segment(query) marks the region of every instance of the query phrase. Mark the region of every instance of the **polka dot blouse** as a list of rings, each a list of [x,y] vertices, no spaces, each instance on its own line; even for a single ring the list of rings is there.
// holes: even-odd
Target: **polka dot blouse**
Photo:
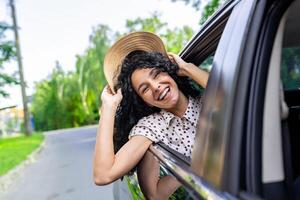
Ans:
[[[155,143],[162,142],[171,148],[182,154],[186,156],[191,157],[192,149],[194,142],[195,135],[196,131],[196,126],[198,119],[201,106],[201,97],[195,98],[189,97],[189,101],[187,110],[181,118],[167,111],[162,110],[158,113],[154,113],[139,120],[137,124],[133,127],[129,135],[129,139],[134,136],[137,135],[145,136],[146,137]]]

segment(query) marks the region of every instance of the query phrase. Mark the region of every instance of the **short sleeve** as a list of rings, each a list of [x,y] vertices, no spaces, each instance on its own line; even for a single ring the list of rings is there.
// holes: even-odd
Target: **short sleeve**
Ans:
[[[196,100],[197,108],[199,105],[200,109],[201,109],[203,102],[204,97],[202,93],[201,96],[200,94],[197,98],[196,96]]]
[[[144,126],[134,126],[130,132],[128,138],[129,139],[134,136],[138,135],[143,136],[149,139],[155,143],[157,143],[159,140],[155,134],[154,134],[152,130]]]

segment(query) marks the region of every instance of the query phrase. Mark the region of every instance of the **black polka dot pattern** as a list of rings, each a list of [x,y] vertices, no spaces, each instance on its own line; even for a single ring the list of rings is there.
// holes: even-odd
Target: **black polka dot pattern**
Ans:
[[[155,143],[160,141],[164,143],[173,149],[187,156],[191,157],[192,149],[194,142],[195,135],[196,131],[196,127],[202,102],[201,101],[202,97],[195,98],[189,97],[189,101],[187,110],[181,118],[176,116],[171,113],[164,110],[158,113],[155,113],[141,119],[132,129],[129,135],[129,139],[133,136],[137,135],[141,135],[146,137]]]

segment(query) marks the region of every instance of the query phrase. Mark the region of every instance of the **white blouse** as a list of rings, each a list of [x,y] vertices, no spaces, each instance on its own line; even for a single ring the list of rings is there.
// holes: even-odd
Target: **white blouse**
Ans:
[[[174,150],[186,156],[191,157],[192,150],[196,131],[196,125],[198,121],[200,109],[202,104],[201,97],[193,98],[189,97],[188,107],[184,114],[181,118],[167,111],[163,110],[157,113],[152,114],[141,119],[138,122],[132,129],[129,135],[129,139],[134,136],[137,135],[145,136],[146,137],[155,143],[162,142]]]

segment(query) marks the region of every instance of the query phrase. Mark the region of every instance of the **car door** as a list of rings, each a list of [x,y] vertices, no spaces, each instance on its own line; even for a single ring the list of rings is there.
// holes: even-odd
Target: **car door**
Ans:
[[[272,56],[274,55],[273,47],[277,44],[275,38],[279,30],[279,24],[292,1],[240,1],[234,7],[217,48],[210,78],[207,89],[203,108],[200,114],[199,131],[195,142],[196,146],[193,153],[192,166],[193,171],[200,177],[211,184],[219,192],[223,191],[222,198],[230,198],[237,197],[243,199],[265,198],[270,199],[284,199],[289,198],[289,192],[285,183],[287,178],[285,170],[286,166],[284,152],[281,127],[269,122],[268,118],[272,119],[279,118],[279,112],[273,117],[266,110],[267,104],[273,105],[266,100],[269,89],[267,80],[271,77]],[[268,138],[267,133],[275,131],[265,131],[268,122],[278,134],[271,133]],[[273,110],[281,110],[274,102]],[[273,80],[271,87],[276,85]],[[279,101],[278,94],[275,99]],[[279,60],[274,62],[278,64]]]

